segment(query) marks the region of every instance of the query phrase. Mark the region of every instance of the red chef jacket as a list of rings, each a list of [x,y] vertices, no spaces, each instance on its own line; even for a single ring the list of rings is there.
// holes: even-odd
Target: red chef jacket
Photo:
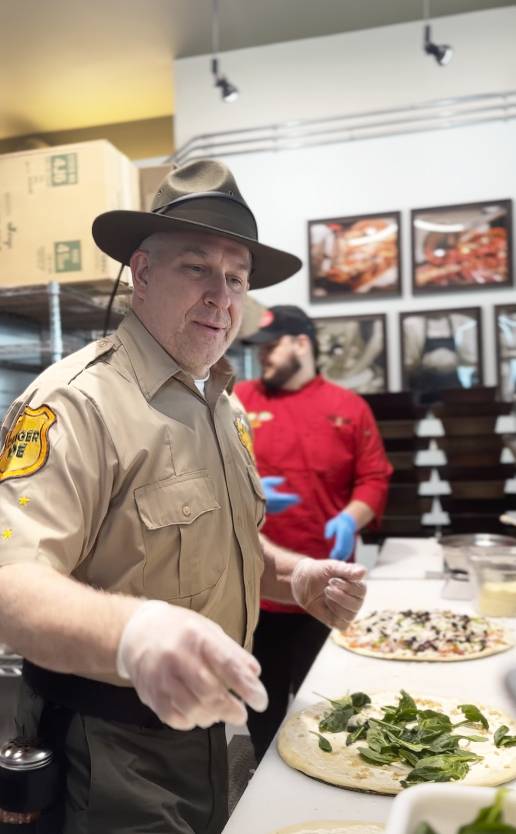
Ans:
[[[327,558],[334,542],[324,539],[324,525],[352,500],[361,500],[374,511],[376,518],[382,517],[392,468],[386,456],[376,423],[367,403],[358,395],[317,376],[299,390],[268,393],[260,380],[238,382],[234,390],[246,409],[254,432],[253,437],[258,470],[261,476],[281,475],[286,479],[278,490],[298,494],[302,500],[299,504],[278,514],[268,515],[262,531],[273,543],[316,558]],[[301,611],[295,606],[262,600],[261,607],[269,611]]]

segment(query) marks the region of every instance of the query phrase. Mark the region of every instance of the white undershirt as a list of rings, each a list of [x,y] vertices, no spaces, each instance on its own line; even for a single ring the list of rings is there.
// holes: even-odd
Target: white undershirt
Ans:
[[[205,385],[209,378],[210,374],[208,373],[206,377],[199,379],[195,379],[193,380],[195,385],[199,391],[202,396],[204,396],[205,390]]]

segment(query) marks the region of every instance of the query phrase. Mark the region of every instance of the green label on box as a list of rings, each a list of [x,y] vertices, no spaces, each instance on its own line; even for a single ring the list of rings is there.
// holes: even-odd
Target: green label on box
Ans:
[[[54,243],[54,271],[58,273],[80,271],[82,267],[81,254],[81,243],[79,239],[75,241],[59,241]]]
[[[75,185],[78,181],[78,165],[76,153],[67,153],[63,154],[50,156],[50,185],[53,187],[67,185]]]

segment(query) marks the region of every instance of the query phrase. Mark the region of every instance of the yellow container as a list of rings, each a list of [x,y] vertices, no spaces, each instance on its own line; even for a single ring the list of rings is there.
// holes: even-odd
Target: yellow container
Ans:
[[[498,617],[516,617],[516,548],[511,548],[502,552],[492,553],[488,555],[469,555],[469,561],[470,573],[474,589],[474,603],[477,611],[481,616]]]

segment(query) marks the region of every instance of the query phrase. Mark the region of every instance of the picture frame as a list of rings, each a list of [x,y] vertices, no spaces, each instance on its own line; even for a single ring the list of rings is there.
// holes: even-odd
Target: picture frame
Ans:
[[[416,295],[421,294],[484,290],[513,286],[512,241],[512,199],[501,199],[411,210],[412,291]]]
[[[496,342],[496,369],[497,385],[500,397],[505,401],[514,401],[516,397],[516,304],[503,304],[495,306],[494,311]]]
[[[404,390],[410,390],[425,394],[446,389],[469,388],[483,384],[482,330],[481,307],[434,309],[404,312],[399,314],[400,330],[401,368],[402,386]]]
[[[357,299],[362,300],[401,296],[402,286],[401,253],[401,213],[397,211],[384,212],[308,221],[309,294],[311,302]]]
[[[315,319],[319,350],[318,365],[322,374],[330,381],[342,387],[350,389],[362,394],[386,392],[389,388],[387,326],[386,314],[380,313],[351,316],[342,316]]]

